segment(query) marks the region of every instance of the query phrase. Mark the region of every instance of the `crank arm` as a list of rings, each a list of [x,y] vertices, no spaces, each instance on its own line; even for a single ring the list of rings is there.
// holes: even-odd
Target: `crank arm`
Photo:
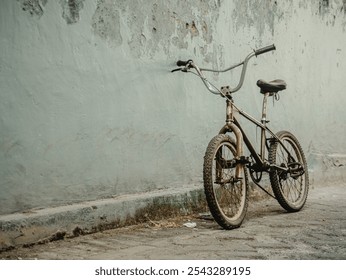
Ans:
[[[271,170],[272,168],[278,170],[288,172],[289,170],[289,168],[280,166],[273,164],[271,164],[270,167]]]
[[[231,177],[231,178],[224,180],[220,180],[219,182],[219,180],[214,182],[215,184],[219,184],[221,185],[226,184],[233,183],[233,184],[238,182],[243,178],[237,178]]]

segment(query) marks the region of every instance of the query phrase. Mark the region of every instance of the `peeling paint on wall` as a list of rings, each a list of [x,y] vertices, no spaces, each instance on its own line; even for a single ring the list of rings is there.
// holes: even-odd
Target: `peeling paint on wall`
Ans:
[[[158,53],[162,52],[168,55],[173,55],[172,49],[186,49],[191,45],[197,45],[200,47],[195,49],[195,54],[198,52],[204,56],[205,61],[209,62],[211,57],[215,57],[214,52],[220,48],[216,47],[212,44],[213,34],[218,17],[221,2],[212,0],[206,1],[202,1],[197,5],[193,5],[188,1],[165,1],[149,0],[144,3],[140,0],[128,1],[121,0],[117,1],[99,0],[93,19],[92,25],[96,34],[117,46],[121,45],[123,41],[127,39],[128,45],[134,57],[153,57]],[[125,22],[125,30],[120,29],[120,22]]]
[[[43,15],[44,11],[43,7],[46,5],[47,1],[48,0],[16,0],[21,3],[21,7],[23,11],[27,11],[31,16],[35,16],[40,17]]]
[[[71,24],[76,23],[79,21],[80,17],[79,12],[80,14],[80,10],[83,8],[83,4],[84,0],[60,0],[60,3],[63,9],[63,12],[62,17],[66,20],[67,24]]]
[[[120,31],[120,16],[119,9],[114,1],[104,0],[98,0],[97,8],[93,16],[92,21],[92,27],[95,33],[103,39],[108,41],[115,46],[120,46],[123,40]]]
[[[195,56],[201,55],[205,62],[212,63],[216,67],[222,63],[223,50],[222,46],[213,43],[213,33],[216,32],[216,26],[219,16],[221,4],[221,0],[214,0],[202,1],[197,5],[193,5],[188,1],[181,1],[177,2],[172,0],[165,1],[151,0],[146,1],[138,0],[129,1],[121,0],[98,0],[96,9],[93,16],[91,25],[94,33],[107,42],[113,47],[119,47],[126,41],[129,48],[132,54],[135,58],[144,57],[152,58],[159,54],[164,54],[170,57],[174,57],[177,49],[187,49],[190,47]],[[67,24],[76,24],[80,19],[80,13],[84,6],[84,0],[60,0],[59,3],[62,8],[62,16]],[[44,12],[43,8],[46,4],[48,0],[17,0],[21,5],[23,10],[27,11],[33,16],[41,17]]]
[[[182,1],[171,3],[173,1],[147,1],[148,5],[144,6],[135,5],[142,10],[131,9],[128,23],[132,32],[129,43],[131,49],[135,56],[139,57],[144,55],[153,56],[158,52],[162,51],[167,55],[171,55],[171,51],[172,47],[176,47],[180,49],[186,49],[191,45],[198,45],[200,50],[205,50],[201,54],[206,58],[208,53],[214,51],[211,49],[207,51],[208,47],[207,44],[211,44],[216,23],[219,16],[219,3],[214,1],[204,1],[199,3],[199,5],[192,7],[188,1]],[[145,36],[145,41],[141,40]]]

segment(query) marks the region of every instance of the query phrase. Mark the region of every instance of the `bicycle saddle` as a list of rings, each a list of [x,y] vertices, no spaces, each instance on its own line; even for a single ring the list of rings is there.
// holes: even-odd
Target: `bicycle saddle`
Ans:
[[[275,80],[268,82],[265,81],[260,79],[260,80],[257,81],[257,86],[260,87],[261,91],[260,91],[262,94],[267,93],[276,93],[279,91],[286,89],[287,84],[286,83],[285,81],[281,80]]]

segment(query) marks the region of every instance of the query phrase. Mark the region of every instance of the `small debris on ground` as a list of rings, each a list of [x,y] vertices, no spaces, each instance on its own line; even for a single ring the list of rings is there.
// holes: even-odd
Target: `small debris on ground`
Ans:
[[[190,228],[194,228],[198,225],[194,222],[189,222],[182,224],[186,227]]]

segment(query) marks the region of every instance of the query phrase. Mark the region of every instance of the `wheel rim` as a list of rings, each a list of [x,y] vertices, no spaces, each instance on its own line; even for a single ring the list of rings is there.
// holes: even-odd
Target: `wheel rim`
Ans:
[[[287,202],[293,205],[299,205],[305,201],[306,183],[306,176],[301,172],[302,175],[298,176],[297,177],[298,171],[294,171],[307,168],[304,166],[302,156],[297,145],[290,138],[284,137],[282,141],[283,146],[279,144],[276,151],[276,163],[277,165],[285,168],[289,168],[293,172],[287,171],[277,171],[278,179],[282,195]]]
[[[230,222],[235,221],[242,216],[246,201],[246,184],[244,171],[242,180],[235,181],[235,167],[232,168],[230,162],[234,162],[235,152],[234,147],[228,143],[221,143],[217,149],[214,157],[212,169],[213,187],[215,198],[222,215]],[[229,164],[225,164],[226,161]]]

